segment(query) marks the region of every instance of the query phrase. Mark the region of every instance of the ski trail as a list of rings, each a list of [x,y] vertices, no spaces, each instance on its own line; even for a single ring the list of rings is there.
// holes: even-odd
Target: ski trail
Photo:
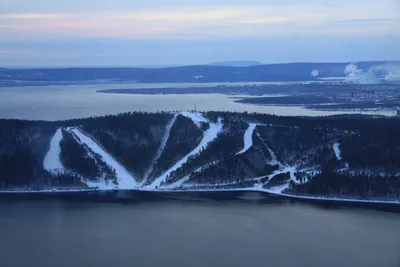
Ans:
[[[81,181],[87,185],[90,189],[101,190],[113,190],[118,189],[118,186],[111,181],[105,179],[105,177],[91,177],[95,179],[90,179],[86,178],[79,174],[74,172],[68,171],[70,173],[79,177],[80,177]],[[82,144],[82,143],[79,139],[79,137],[71,130],[75,127],[66,127],[67,131],[72,135],[74,139],[77,143]],[[90,148],[86,147],[85,148],[88,156],[95,160],[97,164],[99,164],[98,163],[94,156],[93,151],[90,151]]]
[[[339,146],[340,144],[339,143],[335,143],[333,146],[333,149],[336,157],[338,161],[342,160],[341,152]]]
[[[200,129],[201,123],[210,123],[208,122],[210,121],[203,117],[203,116],[200,112],[181,112],[180,114],[185,117],[190,118]]]
[[[190,180],[190,174],[186,176],[169,185],[163,186],[161,187],[164,189],[171,189],[179,187],[186,182]],[[202,166],[193,171],[192,173],[196,173],[200,172],[205,169],[214,165],[218,164],[219,162],[219,160],[217,160]]]
[[[79,144],[81,144],[81,142],[74,132],[70,131],[75,127],[68,127],[66,128],[68,132],[72,135],[75,141]]]
[[[257,124],[253,123],[249,123],[248,129],[246,131],[244,135],[244,148],[235,155],[237,155],[242,154],[246,152],[251,148],[253,144],[253,140],[252,138],[254,131],[256,128]]]
[[[200,167],[193,171],[195,173],[197,173],[203,171],[203,170],[208,168],[219,163],[220,160],[215,160],[217,161],[214,161]]]
[[[340,143],[335,143],[333,146],[333,148],[336,158],[338,161],[342,161],[343,159],[342,154],[340,148]],[[345,164],[343,170],[349,170],[350,166],[349,166],[348,162],[343,163]]]
[[[162,185],[162,189],[173,189],[181,187],[183,184],[190,180],[190,175],[188,175],[183,178],[169,185],[163,186]]]
[[[269,147],[261,137],[259,133],[257,133],[257,135],[264,146],[268,151],[271,156],[271,161],[268,162],[269,164],[274,165],[279,165],[281,167],[284,165],[277,159],[276,155],[273,150]]]
[[[96,153],[100,154],[103,160],[110,166],[115,169],[117,176],[118,185],[113,186],[114,188],[123,189],[133,189],[138,187],[138,184],[135,178],[119,163],[93,140],[85,134],[76,128],[71,128],[71,131],[78,136],[82,143],[86,144],[91,149]],[[95,183],[98,184],[98,182]]]
[[[275,171],[271,174],[268,176],[268,180],[265,184],[261,184],[258,188],[264,189],[263,186],[268,183],[271,179],[277,175],[285,173],[289,173],[290,177],[290,179],[288,183],[268,189],[268,191],[274,192],[276,193],[280,193],[288,188],[290,184],[290,180],[296,183],[300,183],[299,182],[294,174],[298,171],[296,166],[290,166],[278,160],[276,155],[272,149],[268,146],[258,132],[257,131],[257,135],[261,141],[264,146],[268,151],[271,156],[271,161],[268,162],[269,164],[274,165],[278,165],[279,169]],[[267,125],[262,125],[265,126]]]
[[[251,178],[247,178],[241,181],[234,181],[221,183],[211,184],[206,184],[192,183],[185,185],[181,184],[178,186],[187,189],[195,188],[200,187],[215,187],[213,188],[228,186],[234,186],[244,182],[252,182],[256,183],[257,181],[258,183],[264,178],[268,176],[259,176],[261,177]],[[176,187],[172,187],[165,188],[167,187],[162,187],[162,189],[167,188],[165,189],[169,189],[178,188]],[[187,179],[185,182],[189,180],[189,177],[187,177]]]
[[[165,148],[166,145],[170,135],[171,129],[175,122],[177,118],[178,114],[176,114],[170,121],[167,125],[166,127],[166,131],[163,138],[159,148],[156,154],[144,176],[143,180],[141,184],[142,185],[147,181],[148,177],[153,170],[154,166],[154,165],[160,157]]]
[[[60,156],[61,150],[60,143],[63,137],[61,128],[58,128],[56,132],[52,138],[50,144],[50,148],[45,157],[43,163],[44,169],[53,173],[61,173],[65,171],[65,169],[62,164],[60,160]]]
[[[166,179],[171,173],[179,168],[185,163],[186,163],[189,157],[197,154],[203,149],[212,141],[216,139],[218,135],[222,130],[223,126],[222,120],[223,119],[219,118],[217,123],[210,123],[210,127],[209,128],[204,134],[203,138],[198,146],[183,158],[180,160],[173,166],[163,174],[154,180],[152,184],[146,187],[150,189],[155,189],[159,187]],[[208,122],[203,116],[202,118]],[[197,115],[198,116],[199,112]]]
[[[259,184],[259,185],[253,188],[265,190],[273,193],[277,193],[280,194],[290,186],[290,181],[292,181],[298,184],[297,177],[296,179],[295,173],[297,170],[297,168],[293,166],[288,166],[284,167],[282,166],[281,168],[275,171],[271,174],[266,177],[268,177],[268,181],[267,182],[263,184]],[[269,190],[262,187],[267,184],[271,179],[280,174],[284,174],[289,172],[290,178],[289,182],[282,185],[271,187]]]

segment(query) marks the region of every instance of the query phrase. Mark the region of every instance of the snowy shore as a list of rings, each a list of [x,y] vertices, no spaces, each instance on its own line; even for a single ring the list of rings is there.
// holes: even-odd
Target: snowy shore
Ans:
[[[303,196],[280,193],[266,189],[255,187],[250,187],[248,188],[226,188],[204,189],[152,189],[148,188],[126,189],[112,189],[108,190],[94,189],[86,188],[88,189],[56,189],[34,190],[16,190],[0,191],[0,195],[17,194],[52,194],[75,193],[92,193],[96,192],[100,193],[109,192],[137,192],[160,193],[183,193],[181,194],[190,193],[215,193],[244,192],[254,192],[263,193],[272,196],[277,196],[289,199],[297,200],[301,201],[324,202],[363,204],[379,204],[400,205],[400,200],[367,200],[357,199],[314,196]]]

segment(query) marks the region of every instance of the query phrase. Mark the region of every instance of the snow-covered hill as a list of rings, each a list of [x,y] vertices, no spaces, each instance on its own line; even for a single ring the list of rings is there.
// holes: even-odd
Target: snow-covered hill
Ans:
[[[37,178],[29,182],[24,175],[19,182],[17,167],[14,176],[18,181],[4,180],[0,191],[31,190],[55,191],[76,190],[146,190],[157,191],[252,190],[287,196],[332,199],[340,198],[376,201],[398,201],[400,194],[400,157],[398,153],[400,146],[396,133],[400,133],[399,121],[392,119],[373,119],[356,117],[316,118],[282,118],[268,115],[210,112],[178,112],[153,114],[126,114],[46,124],[51,130],[39,132],[40,125],[22,123],[18,126],[7,124],[10,134],[0,136],[0,141],[7,150],[0,150],[0,156],[5,163],[14,154],[12,164],[19,158],[27,158],[20,164]],[[46,133],[48,143],[32,142]],[[20,150],[21,141],[25,147],[35,144],[30,150]],[[8,171],[0,167],[0,174]],[[40,165],[31,165],[41,159]],[[43,155],[35,151],[46,151]]]

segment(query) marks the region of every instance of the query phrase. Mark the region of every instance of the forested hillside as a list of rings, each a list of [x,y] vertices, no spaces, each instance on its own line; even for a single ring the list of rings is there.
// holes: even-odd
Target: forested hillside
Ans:
[[[56,125],[52,123],[42,122],[34,122],[14,120],[0,120],[0,190],[6,190],[21,189],[19,190],[32,189],[64,188],[85,187],[76,176],[65,173],[53,173],[46,170],[43,165],[46,152],[49,148],[50,140],[56,130]]]
[[[276,194],[292,194],[306,196],[338,197],[357,199],[378,199],[383,200],[398,199],[400,194],[400,120],[396,118],[353,116],[340,116],[317,118],[283,117],[258,114],[215,112],[200,113],[196,112],[177,113],[127,113],[111,116],[54,122],[36,122],[13,120],[0,120],[0,190],[39,190],[47,188],[89,188],[106,190],[113,189],[179,190],[244,188],[264,191]]]
[[[141,179],[142,179],[149,165],[155,156],[160,145],[166,130],[166,126],[173,116],[168,113],[126,113],[116,116],[109,116],[93,119],[89,119],[77,122],[78,125],[82,123],[82,129],[98,141],[102,146],[128,169]],[[73,124],[76,122],[70,122]]]
[[[105,163],[102,158],[99,154],[92,151],[86,144],[82,144],[80,139],[72,133],[62,128],[62,133],[63,137],[60,142],[60,146],[61,150],[60,157],[61,162],[66,169],[82,176],[83,178],[88,179],[96,180],[102,177],[106,180],[116,183],[116,175],[115,170]]]
[[[158,159],[154,163],[154,167],[147,180],[146,183],[149,183],[157,177],[161,175],[163,171],[169,168],[191,151],[198,145],[200,141],[203,136],[202,130],[198,127],[195,124],[192,120],[181,115],[178,115],[174,123],[171,128],[168,139],[162,153]]]

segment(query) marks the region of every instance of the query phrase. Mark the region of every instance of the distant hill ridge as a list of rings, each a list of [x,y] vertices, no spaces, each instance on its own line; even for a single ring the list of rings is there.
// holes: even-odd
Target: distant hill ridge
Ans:
[[[236,67],[242,67],[257,66],[262,65],[264,64],[258,61],[228,61],[226,62],[214,62],[207,65],[215,66],[219,66]]]
[[[329,77],[343,77],[345,68],[351,62],[335,63],[288,63],[247,66],[219,66],[223,63],[212,63],[212,65],[201,65],[158,68],[105,67],[101,68],[92,67],[88,68],[65,68],[53,69],[49,68],[27,69],[0,69],[0,81],[24,81],[33,82],[42,81],[46,82],[55,81],[90,81],[94,80],[115,81],[146,82],[154,83],[167,82],[173,83],[184,82],[257,82],[280,81],[306,81]],[[357,63],[357,68],[367,70],[374,66],[393,64],[400,66],[400,61],[374,61],[372,62],[361,62]],[[248,64],[252,62],[234,62],[232,64]],[[310,75],[313,73],[317,73],[317,75]],[[259,62],[253,62],[254,65]]]

